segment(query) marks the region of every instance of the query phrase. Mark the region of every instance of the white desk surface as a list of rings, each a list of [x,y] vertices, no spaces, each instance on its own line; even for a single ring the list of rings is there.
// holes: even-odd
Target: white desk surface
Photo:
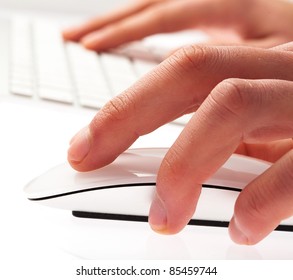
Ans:
[[[1,231],[0,245],[1,253],[5,260],[1,273],[6,273],[6,279],[40,279],[48,279],[44,275],[40,278],[40,273],[46,270],[55,270],[62,265],[81,260],[220,260],[224,259],[277,260],[293,260],[293,234],[286,232],[274,232],[265,240],[254,246],[240,246],[233,243],[229,238],[227,228],[219,228],[188,226],[179,234],[172,236],[162,236],[152,232],[147,223],[143,223],[97,220],[89,220],[74,218],[69,212],[45,207],[34,203],[27,200],[22,190],[25,184],[33,178],[53,166],[66,160],[66,154],[69,140],[77,131],[91,120],[93,113],[74,112],[62,106],[60,108],[27,106],[26,102],[16,103],[0,100],[0,129],[1,133],[0,144],[0,179],[1,193],[0,197]],[[140,139],[133,147],[155,147],[170,146],[182,129],[180,126],[170,124],[163,127],[155,132]],[[70,275],[66,275],[62,278],[59,274],[60,279],[73,279]]]

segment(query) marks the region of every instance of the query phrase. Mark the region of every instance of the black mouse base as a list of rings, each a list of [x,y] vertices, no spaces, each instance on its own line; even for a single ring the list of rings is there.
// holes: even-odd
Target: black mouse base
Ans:
[[[72,211],[72,215],[79,218],[98,219],[112,220],[121,221],[146,222],[148,222],[148,216],[118,214],[106,213],[100,213],[81,211]],[[228,227],[229,223],[228,221],[203,220],[197,219],[191,219],[188,225],[200,226],[221,227]],[[286,231],[293,232],[293,225],[280,225],[274,230],[279,231]]]

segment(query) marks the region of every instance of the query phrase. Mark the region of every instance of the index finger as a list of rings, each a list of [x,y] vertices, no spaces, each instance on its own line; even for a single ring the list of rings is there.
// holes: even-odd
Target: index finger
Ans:
[[[85,171],[98,168],[111,162],[140,136],[149,133],[164,124],[186,113],[196,109],[209,94],[216,84],[229,77],[250,78],[280,78],[287,79],[293,71],[292,56],[287,52],[247,48],[231,47],[200,47],[190,46],[180,50],[119,96],[110,101],[106,106],[99,111],[88,127],[78,134],[73,140],[68,152],[68,160],[75,169]],[[117,141],[117,135],[119,135],[119,141]]]

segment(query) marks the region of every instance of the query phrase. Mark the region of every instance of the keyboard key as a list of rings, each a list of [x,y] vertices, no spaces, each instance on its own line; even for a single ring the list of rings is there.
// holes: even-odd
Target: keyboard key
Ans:
[[[38,89],[38,94],[40,98],[49,100],[54,101],[65,103],[69,103],[70,104],[74,102],[73,94],[72,91],[64,90],[65,89],[60,90],[59,88],[41,87],[39,88]]]
[[[111,96],[110,88],[107,81],[104,73],[98,56],[95,52],[84,49],[81,45],[73,43],[67,43],[66,45],[68,53],[68,57],[70,64],[72,67],[71,71],[79,97],[82,106],[97,108],[97,106],[101,107],[108,101]]]
[[[12,32],[11,41],[12,46],[11,51],[12,55],[11,60],[11,70],[10,77],[11,75],[10,92],[14,94],[26,96],[33,96],[34,77],[33,65],[32,60],[31,37],[31,26],[29,21],[25,18],[18,17],[13,20],[11,27]]]
[[[34,89],[29,85],[23,84],[11,84],[10,90],[12,94],[24,96],[28,97],[32,97],[34,93]]]
[[[104,99],[102,99],[98,96],[91,95],[87,93],[85,93],[79,96],[79,101],[81,105],[81,106],[90,108],[95,109],[99,109],[105,105],[105,103],[106,103]]]
[[[73,89],[68,69],[66,53],[65,54],[64,44],[61,36],[60,29],[58,24],[53,24],[44,20],[34,21],[33,30],[33,45],[35,52],[35,56],[37,76],[37,84],[40,88],[39,93],[41,98],[52,99],[56,96],[56,101],[68,102],[72,102],[73,98],[69,98],[69,93],[73,91]],[[60,92],[60,96],[58,96],[58,92]]]
[[[133,84],[137,79],[133,66],[129,58],[118,55],[107,53],[102,53],[100,56],[102,66],[105,72],[106,77],[110,85],[113,97],[119,94],[125,90]]]
[[[126,57],[129,57],[133,59],[139,59],[147,61],[152,61],[157,63],[163,60],[163,58],[166,54],[165,51],[160,51],[156,49],[152,48],[146,44],[144,44],[140,41],[135,41],[116,48],[112,52],[116,54],[119,54]]]

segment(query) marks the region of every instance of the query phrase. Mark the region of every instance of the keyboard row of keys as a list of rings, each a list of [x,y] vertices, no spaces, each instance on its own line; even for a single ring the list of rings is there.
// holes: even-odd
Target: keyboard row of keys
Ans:
[[[69,42],[64,42],[61,36],[60,27],[56,22],[44,20],[30,20],[17,17],[12,22],[12,27],[11,76],[11,93],[19,95],[59,102],[85,107],[99,109],[109,100],[122,92],[130,86],[138,79],[155,67],[157,63],[150,60],[145,60],[134,58],[132,53],[128,53],[136,50],[128,46],[124,50],[120,48],[120,54],[114,53],[98,53],[84,49],[81,45]],[[176,121],[179,123],[184,124],[189,120],[190,116],[185,116]],[[148,57],[152,57],[149,51],[144,50]],[[135,43],[135,48],[139,48],[138,43]]]
[[[34,77],[32,53],[31,44],[31,38],[30,27],[27,21],[21,20],[23,19],[13,20],[11,27],[12,30],[11,35],[12,44],[11,53],[11,89],[12,93],[27,96],[32,96],[34,92]]]
[[[40,21],[36,24],[32,24],[32,47],[34,51],[35,71],[36,69],[37,85],[38,93],[41,98],[53,100],[68,103],[72,103],[74,100],[74,90],[69,72],[63,41],[61,37],[59,25]]]
[[[154,67],[157,64],[153,62],[148,62],[115,54],[105,53],[98,54],[92,51],[86,50],[78,44],[67,42],[65,44],[62,38],[59,25],[53,22],[44,20],[32,21],[19,18],[13,22],[12,29],[12,41],[13,49],[12,56],[13,64],[11,76],[12,77],[11,88],[12,93],[30,96],[36,94],[39,98],[44,99],[67,103],[80,103],[78,105],[95,108],[100,108],[111,98],[121,93],[132,84],[140,77]]]

